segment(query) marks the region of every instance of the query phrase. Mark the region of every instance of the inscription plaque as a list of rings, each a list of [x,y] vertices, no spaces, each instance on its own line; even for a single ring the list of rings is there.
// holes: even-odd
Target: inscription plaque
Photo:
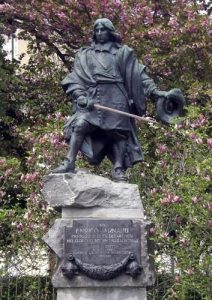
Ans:
[[[73,220],[73,227],[65,227],[64,238],[65,236],[64,251],[64,256],[67,261],[69,261],[69,268],[71,271],[67,276],[67,266],[62,269],[64,275],[70,278],[77,274],[77,266],[81,272],[90,277],[101,280],[110,279],[117,276],[124,271],[134,277],[138,276],[141,272],[140,261],[141,257],[140,224],[131,220],[86,220]]]

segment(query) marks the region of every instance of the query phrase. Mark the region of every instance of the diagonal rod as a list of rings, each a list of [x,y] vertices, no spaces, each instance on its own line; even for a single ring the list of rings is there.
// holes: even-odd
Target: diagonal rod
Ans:
[[[108,111],[123,115],[136,119],[140,121],[142,121],[150,123],[157,123],[157,121],[151,118],[147,117],[143,117],[139,116],[129,113],[115,109],[105,106],[98,104],[94,104],[94,107],[97,108]]]

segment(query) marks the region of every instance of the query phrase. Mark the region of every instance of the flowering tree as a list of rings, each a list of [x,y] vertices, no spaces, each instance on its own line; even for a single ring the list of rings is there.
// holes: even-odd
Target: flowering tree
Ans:
[[[10,78],[9,84],[0,83],[4,106],[0,116],[2,146],[0,150],[0,178],[1,182],[0,201],[1,208],[0,212],[1,240],[6,239],[6,243],[0,242],[1,248],[7,257],[16,254],[20,246],[27,255],[47,229],[55,213],[48,208],[40,193],[43,178],[66,151],[62,133],[63,123],[72,110],[60,87],[59,82],[71,67],[76,50],[90,41],[92,34],[92,24],[96,18],[109,16],[122,36],[125,43],[134,48],[137,55],[150,69],[155,80],[161,89],[167,90],[174,87],[181,88],[187,99],[187,112],[185,117],[177,121],[173,126],[165,127],[161,124],[150,127],[144,124],[138,125],[141,144],[145,154],[145,163],[136,166],[131,172],[129,180],[139,185],[147,213],[155,224],[149,231],[156,244],[156,257],[158,273],[163,270],[163,254],[170,258],[172,276],[164,299],[197,299],[197,295],[203,299],[210,299],[209,274],[210,230],[212,221],[210,217],[211,205],[209,201],[212,140],[209,136],[209,118],[211,111],[210,102],[211,92],[209,82],[210,54],[210,27],[209,18],[210,8],[206,1],[179,0],[175,1],[117,0],[104,1],[92,0],[63,0],[34,1],[24,0],[7,0],[0,3],[0,32],[9,35],[18,33],[19,37],[28,41],[30,58],[29,65],[22,65],[17,62],[10,64],[5,62],[5,58],[0,55],[1,67],[6,63],[9,68],[6,76]],[[108,161],[94,171],[107,175]],[[154,115],[154,109],[149,105],[147,115]],[[87,164],[79,157],[78,166]],[[152,289],[150,298],[156,297],[156,291]],[[34,263],[36,255],[30,254]]]

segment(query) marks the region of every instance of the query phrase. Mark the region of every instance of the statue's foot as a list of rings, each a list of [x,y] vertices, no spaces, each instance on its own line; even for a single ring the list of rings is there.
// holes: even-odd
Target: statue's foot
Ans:
[[[65,158],[63,162],[56,168],[51,171],[51,173],[64,173],[73,172],[74,174],[75,168],[75,164],[73,162],[69,162],[71,161],[67,158]]]
[[[112,179],[117,182],[126,182],[127,180],[127,178],[123,169],[119,167],[119,168],[114,169],[112,176]]]

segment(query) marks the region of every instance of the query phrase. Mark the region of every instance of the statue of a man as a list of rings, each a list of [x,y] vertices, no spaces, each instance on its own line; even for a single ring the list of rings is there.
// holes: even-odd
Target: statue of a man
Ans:
[[[69,150],[67,156],[61,165],[52,171],[55,173],[60,173],[73,172],[75,169],[75,162],[78,151],[80,150],[90,163],[97,165],[107,156],[113,164],[113,179],[117,181],[126,181],[125,171],[127,168],[144,159],[137,138],[135,130],[135,124],[133,119],[122,115],[96,108],[94,104],[98,104],[126,112],[130,112],[141,116],[145,113],[147,97],[156,102],[160,98],[166,97],[168,93],[158,90],[153,80],[146,74],[144,65],[140,64],[136,58],[132,49],[125,45],[121,46],[121,39],[119,34],[115,32],[115,28],[109,19],[103,18],[97,20],[94,25],[93,42],[90,46],[81,48],[76,55],[73,71],[62,80],[62,85],[67,95],[71,98],[73,106],[73,115],[68,121],[65,126],[65,137],[69,145]]]

